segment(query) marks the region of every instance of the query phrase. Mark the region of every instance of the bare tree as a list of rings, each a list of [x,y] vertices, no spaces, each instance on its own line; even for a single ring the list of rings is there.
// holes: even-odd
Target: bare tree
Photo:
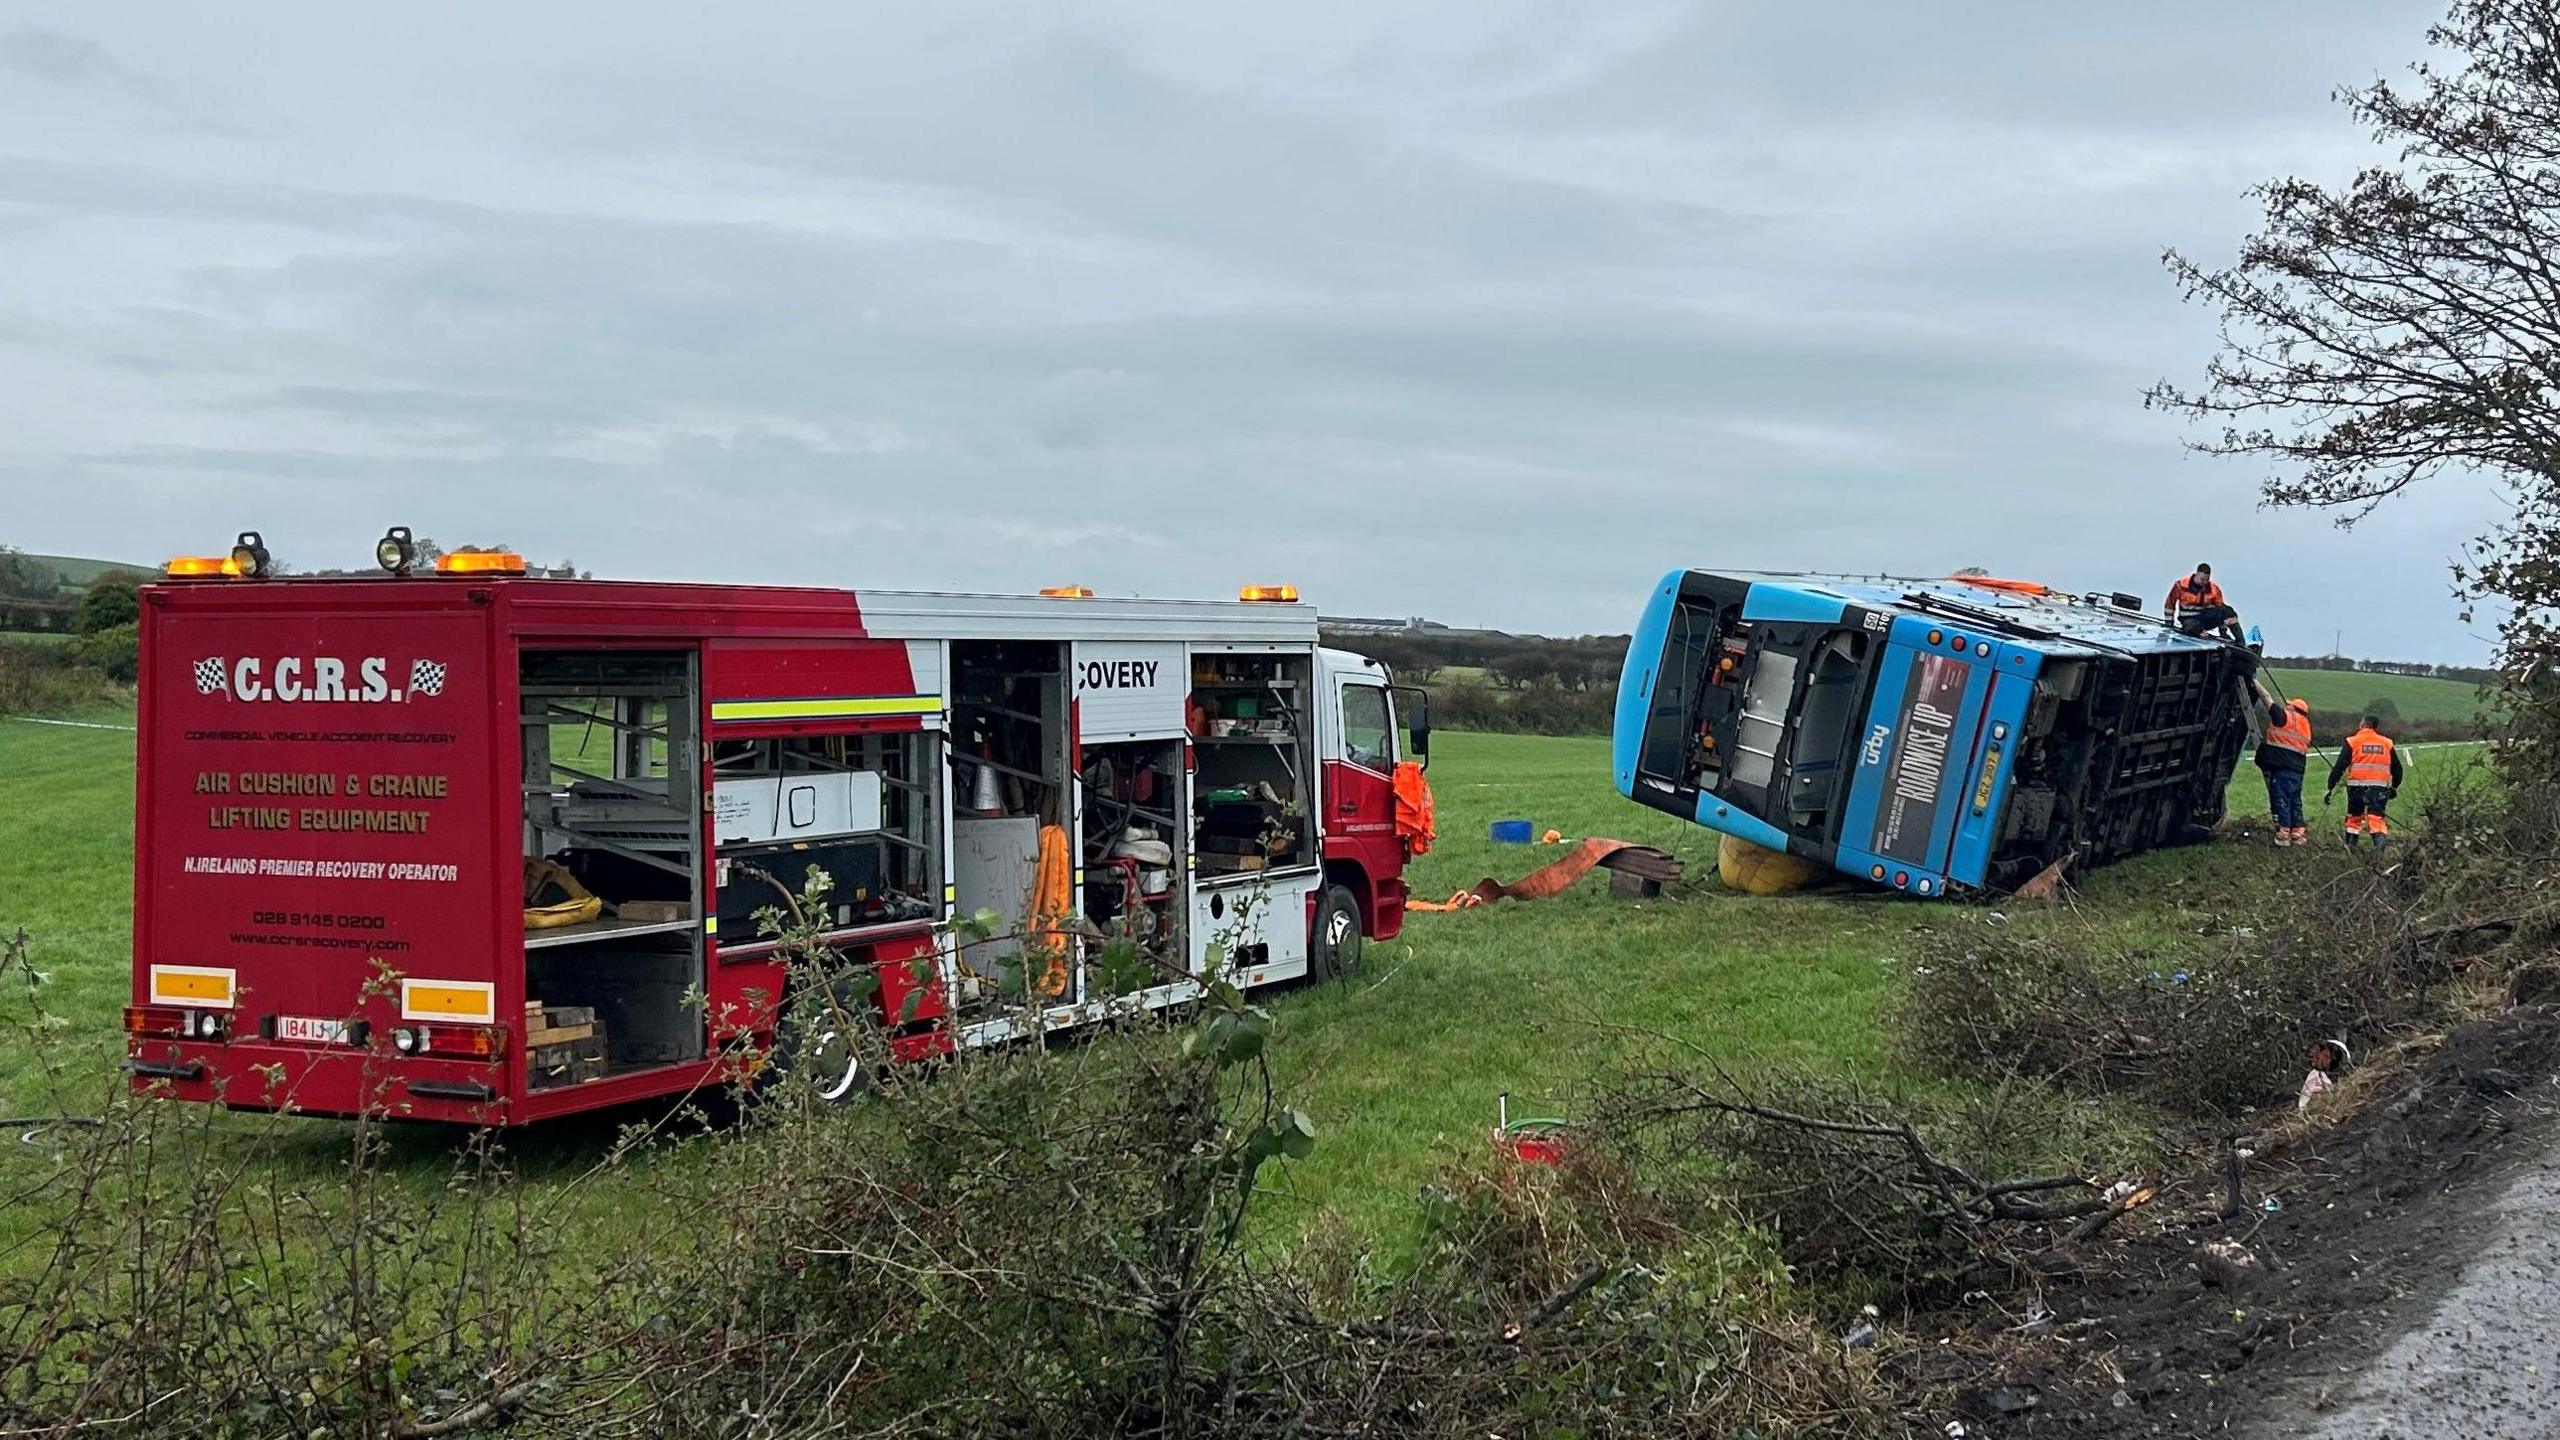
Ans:
[[[2500,634],[2511,677],[2535,673],[2560,644],[2560,272],[2560,0],[2462,0],[2427,36],[2440,57],[2414,65],[2408,80],[2339,90],[2336,99],[2394,156],[2335,188],[2293,177],[2257,187],[2265,222],[2228,268],[2208,268],[2173,250],[2163,260],[2188,299],[2218,311],[2222,345],[2196,390],[2161,381],[2148,403],[2222,425],[2199,449],[2278,461],[2263,490],[2268,504],[2336,507],[2349,525],[2387,497],[2449,471],[2490,475],[2512,489],[2516,514],[2477,542],[2453,575],[2458,594],[2513,602]]]

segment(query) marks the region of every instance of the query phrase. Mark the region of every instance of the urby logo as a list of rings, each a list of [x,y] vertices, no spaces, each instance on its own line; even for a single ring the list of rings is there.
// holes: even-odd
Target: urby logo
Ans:
[[[287,656],[270,659],[209,657],[194,662],[193,675],[196,692],[249,702],[320,703],[399,703],[412,698],[440,696],[448,676],[445,663],[420,658],[411,663],[405,687],[391,684],[391,661],[373,655],[351,661],[331,656]]]
[[[1869,766],[1881,764],[1894,729],[1888,724],[1877,724],[1871,729],[1862,746],[1862,764]]]

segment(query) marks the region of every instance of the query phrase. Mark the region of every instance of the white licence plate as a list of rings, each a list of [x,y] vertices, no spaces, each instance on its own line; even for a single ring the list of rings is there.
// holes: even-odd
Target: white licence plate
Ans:
[[[348,1027],[346,1021],[292,1016],[280,1016],[277,1022],[277,1035],[280,1040],[326,1044],[346,1044],[348,1040]]]

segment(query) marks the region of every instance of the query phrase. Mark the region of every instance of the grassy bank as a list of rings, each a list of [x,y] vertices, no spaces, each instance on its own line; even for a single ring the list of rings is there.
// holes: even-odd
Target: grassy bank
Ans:
[[[1616,901],[1596,879],[1553,901],[1413,916],[1400,940],[1372,946],[1361,983],[1275,994],[1282,1035],[1273,1052],[1281,1081],[1324,1132],[1313,1157],[1273,1176],[1286,1191],[1265,1214],[1285,1230],[1314,1225],[1329,1211],[1388,1244],[1408,1222],[1416,1189],[1449,1161],[1483,1154],[1498,1092],[1511,1092],[1515,1114],[1571,1113],[1588,1078],[1662,1034],[1699,1046],[1743,1069],[1779,1061],[1895,1079],[1879,1023],[1916,937],[1973,913],[1964,908],[1840,892],[1751,902],[1696,882],[1657,902]],[[74,1084],[58,1099],[21,1030],[0,1051],[0,1114],[78,1107],[112,1076],[128,989],[133,735],[119,730],[40,726],[0,719],[0,803],[19,823],[11,861],[0,869],[0,927],[23,925],[33,934],[48,1007],[63,1018],[55,1054]],[[1713,871],[1713,835],[1619,799],[1609,787],[1605,741],[1444,733],[1433,769],[1443,842],[1411,872],[1416,895],[1445,896],[1490,874],[1508,880],[1556,855],[1543,847],[1494,846],[1485,836],[1491,820],[1515,817],[1574,836],[1611,835],[1679,852],[1702,883]],[[2171,940],[2194,932],[2196,914],[2240,904],[2288,866],[2350,863],[2332,851],[2280,852],[2239,841],[2157,853],[2089,877],[2087,897],[2127,927]],[[614,1117],[553,1126],[517,1143],[536,1186],[567,1182],[605,1146]],[[566,1221],[605,1247],[646,1194],[610,1183],[587,1189]],[[343,1125],[300,1119],[278,1165],[317,1177],[341,1164]],[[441,1182],[450,1140],[436,1131],[399,1131],[392,1164],[422,1186]],[[2464,746],[2417,751],[2413,787],[2441,783],[2470,763]],[[2264,816],[2263,792],[2254,770],[2233,779],[2234,817]],[[41,1216],[0,1220],[0,1241],[41,1225]],[[23,1023],[23,998],[4,995],[0,1021]],[[4,1145],[0,1167],[30,1163],[35,1152]],[[90,711],[79,719],[130,724],[125,709]],[[2335,826],[2314,804],[2313,823],[2325,837]]]

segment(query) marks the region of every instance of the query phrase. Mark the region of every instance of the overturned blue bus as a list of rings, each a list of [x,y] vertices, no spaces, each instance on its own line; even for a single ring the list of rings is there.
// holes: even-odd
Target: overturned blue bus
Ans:
[[[1633,634],[1614,713],[1613,760],[1620,793],[1722,833],[1919,895],[2015,888],[2061,860],[2087,867],[2202,835],[2222,819],[2227,782],[2253,742],[2255,654],[2238,644],[2180,633],[2122,594],[2070,595],[2037,585],[1978,577],[1923,579],[1679,571],[1658,583]]]

